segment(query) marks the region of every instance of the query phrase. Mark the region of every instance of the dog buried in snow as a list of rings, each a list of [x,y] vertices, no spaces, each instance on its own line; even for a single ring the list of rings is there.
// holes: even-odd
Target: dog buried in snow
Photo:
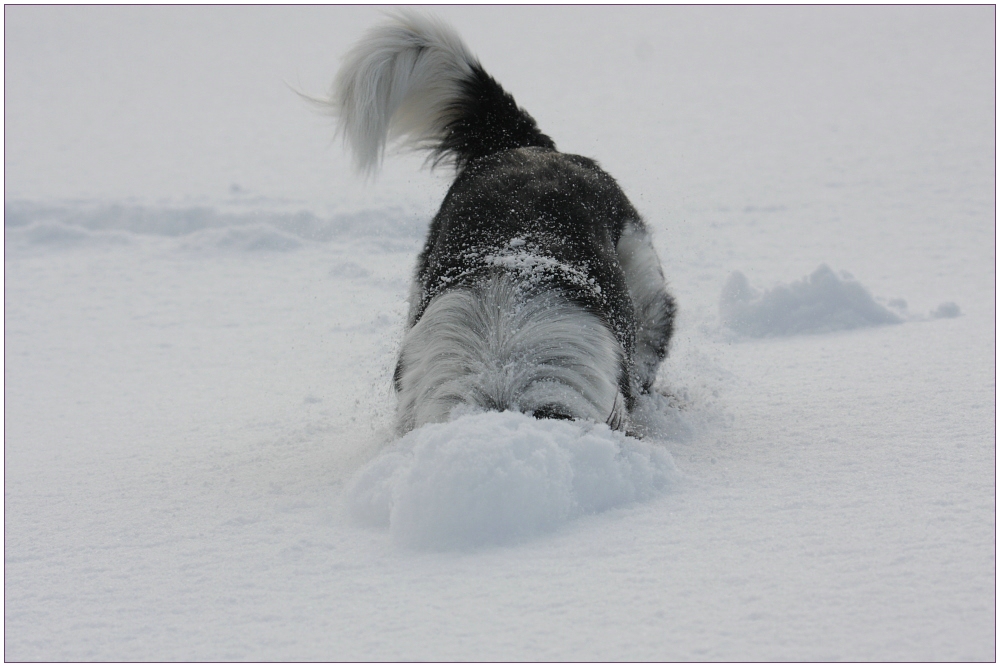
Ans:
[[[446,422],[456,407],[519,411],[541,418],[586,419],[628,431],[636,397],[651,388],[671,338],[675,309],[645,223],[615,181],[591,159],[559,152],[554,143],[483,68],[450,27],[426,15],[400,12],[370,31],[348,54],[325,104],[338,120],[339,130],[354,154],[359,169],[370,173],[378,169],[387,141],[398,137],[411,147],[429,151],[433,165],[451,165],[457,174],[431,226],[418,260],[410,296],[407,326],[394,375],[400,433],[430,422]]]

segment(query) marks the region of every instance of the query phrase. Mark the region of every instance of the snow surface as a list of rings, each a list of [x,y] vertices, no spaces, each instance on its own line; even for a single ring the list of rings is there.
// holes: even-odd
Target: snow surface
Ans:
[[[639,441],[585,423],[535,422],[517,414],[468,414],[394,438],[391,374],[402,332],[409,275],[427,223],[448,186],[448,173],[420,171],[421,156],[390,156],[376,181],[356,177],[330,126],[290,89],[323,94],[342,55],[380,13],[366,7],[10,7],[5,15],[5,660],[995,660],[995,116],[994,7],[440,7],[472,49],[563,150],[595,157],[618,180],[648,221],[680,310],[676,339],[653,394],[638,406]],[[845,330],[858,307],[883,319]],[[733,328],[732,305],[754,326]]]

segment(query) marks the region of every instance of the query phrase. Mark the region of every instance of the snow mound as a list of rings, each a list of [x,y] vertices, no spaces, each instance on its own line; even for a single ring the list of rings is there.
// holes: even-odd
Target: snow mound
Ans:
[[[831,268],[823,263],[808,277],[788,285],[781,285],[761,293],[750,286],[746,277],[738,271],[731,274],[723,288],[720,299],[720,315],[723,324],[737,333],[753,337],[785,336],[808,333],[821,333],[903,322],[900,317],[875,301],[870,292],[848,274],[837,275]]]
[[[662,447],[640,442],[602,424],[556,420],[537,420],[518,412],[466,414],[449,423],[426,425],[406,435],[359,471],[345,490],[350,514],[361,523],[388,528],[394,542],[415,548],[444,549],[507,543],[549,532],[577,517],[652,497],[665,489],[677,473],[671,457]]]
[[[935,310],[931,312],[931,317],[936,319],[941,318],[953,318],[958,317],[961,313],[959,306],[954,302],[945,302],[940,304]]]

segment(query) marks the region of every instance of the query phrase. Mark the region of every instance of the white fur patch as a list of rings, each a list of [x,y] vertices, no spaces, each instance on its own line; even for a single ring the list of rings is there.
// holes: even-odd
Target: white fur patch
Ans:
[[[398,425],[403,433],[426,423],[447,421],[456,407],[465,405],[484,410],[551,411],[624,429],[626,410],[618,383],[622,368],[622,350],[615,336],[599,318],[576,305],[554,290],[526,297],[513,277],[501,273],[476,288],[455,288],[432,299],[419,322],[405,335],[400,358]]]
[[[664,332],[670,325],[674,309],[672,299],[668,296],[660,262],[654,248],[648,231],[638,224],[626,223],[617,247],[618,259],[624,274],[635,312],[636,330],[635,365],[641,390],[647,390],[655,381],[658,367],[664,355],[667,342]]]
[[[335,81],[330,99],[324,104],[339,121],[340,131],[353,152],[359,170],[372,172],[378,169],[388,139],[406,136],[408,143],[417,148],[437,145],[443,137],[445,128],[452,119],[450,109],[452,102],[460,97],[460,81],[471,76],[471,66],[477,62],[453,29],[431,17],[400,11],[392,16],[392,22],[375,27],[348,53]]]

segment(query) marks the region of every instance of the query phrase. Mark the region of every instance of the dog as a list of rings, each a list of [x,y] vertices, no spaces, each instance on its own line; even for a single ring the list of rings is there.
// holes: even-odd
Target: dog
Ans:
[[[398,401],[397,428],[401,434],[428,423],[449,421],[459,408],[492,411],[515,410],[541,418],[591,420],[628,433],[637,397],[650,390],[670,344],[676,311],[646,224],[613,178],[589,158],[559,152],[551,138],[540,131],[534,119],[486,72],[453,29],[433,17],[401,11],[374,28],[349,51],[324,104],[338,122],[338,131],[353,153],[360,172],[375,173],[390,139],[429,153],[430,166],[448,165],[456,175],[430,227],[412,282],[406,328],[393,378]]]

